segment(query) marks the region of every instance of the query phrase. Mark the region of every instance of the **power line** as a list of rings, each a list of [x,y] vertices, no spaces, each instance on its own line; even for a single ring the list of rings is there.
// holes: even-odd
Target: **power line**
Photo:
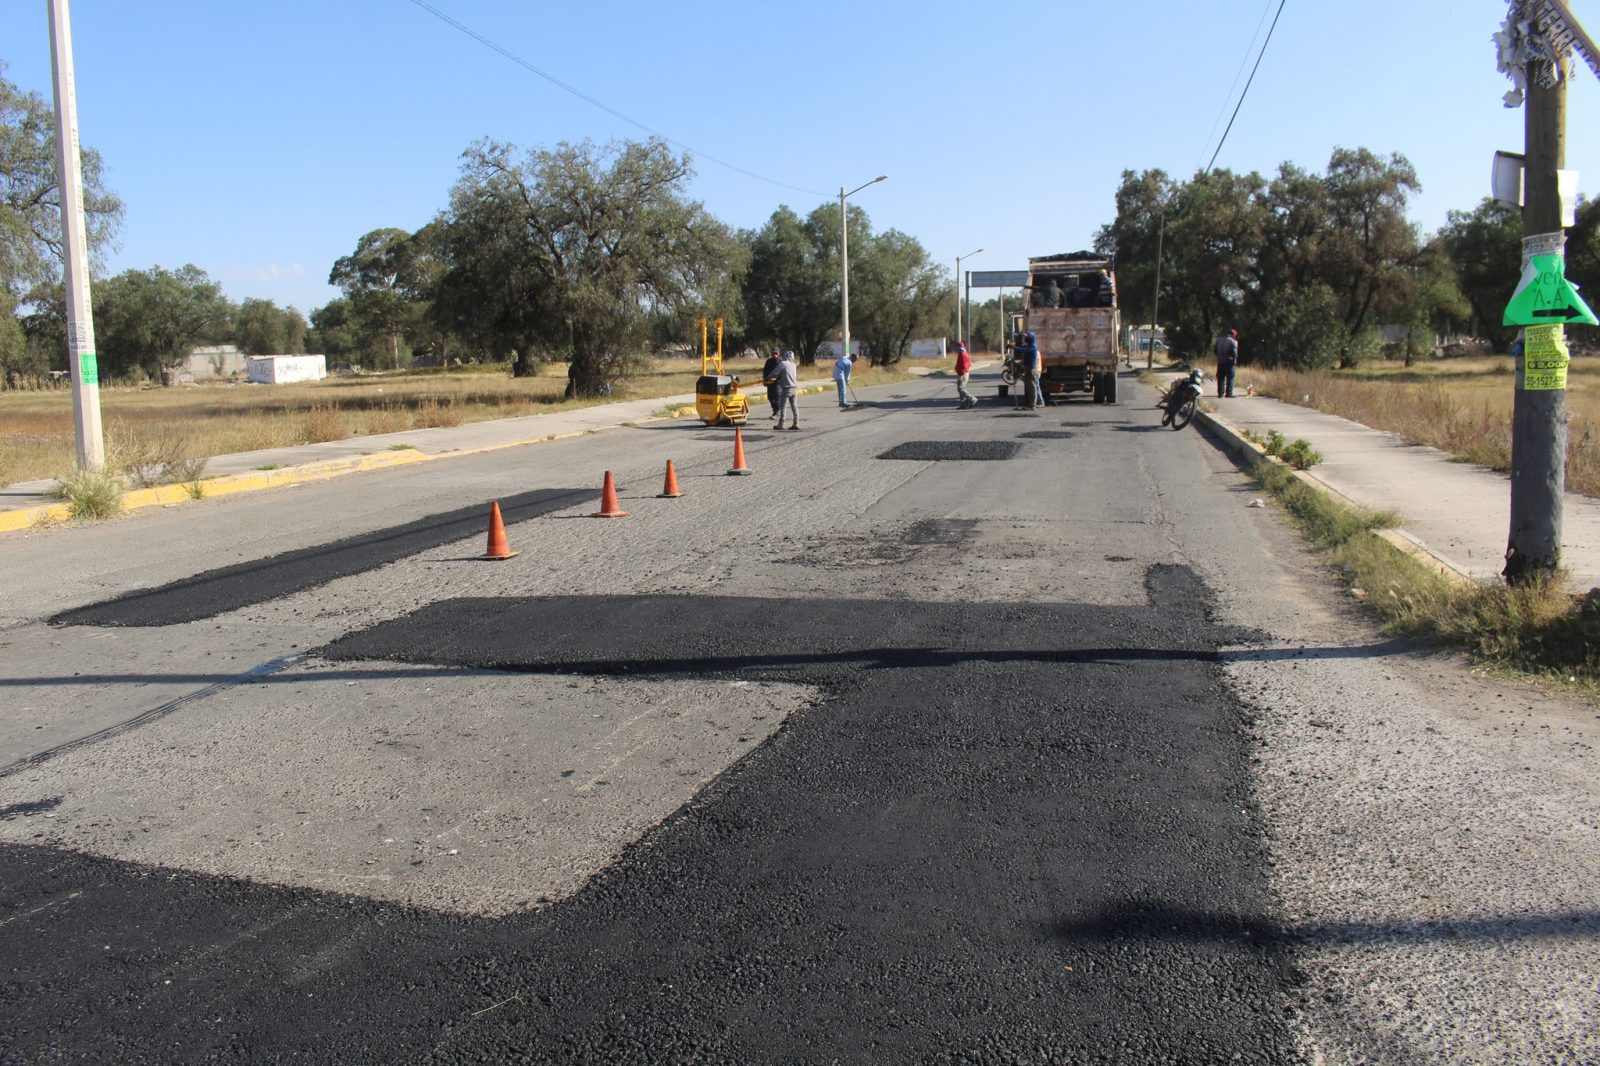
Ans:
[[[1227,126],[1211,159],[1206,168],[1206,173],[1210,172],[1225,142],[1258,70],[1287,0],[1280,0],[1279,6],[1256,61]]]
[[[1272,6],[1273,0],[1266,0],[1261,16],[1244,53],[1235,75],[1219,107],[1218,112],[1203,144],[1208,143],[1216,133],[1216,128],[1221,122],[1222,116],[1226,111],[1226,100],[1231,98],[1250,59],[1250,54],[1254,49]],[[1199,170],[1199,159],[1194,166]]]
[[[416,5],[459,31],[562,90],[607,113],[647,133],[692,155],[756,180],[793,191],[826,198],[830,194],[793,185],[762,175],[700,151],[645,124],[572,86],[448,15],[423,0],[410,0]]]

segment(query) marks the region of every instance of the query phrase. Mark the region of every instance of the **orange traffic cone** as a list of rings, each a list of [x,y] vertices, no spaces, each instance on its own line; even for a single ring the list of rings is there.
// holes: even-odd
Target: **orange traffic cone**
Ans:
[[[660,498],[676,498],[682,496],[672,459],[668,458],[666,465],[665,481],[663,491],[659,494]]]
[[[510,550],[498,501],[494,501],[491,506],[490,521],[486,553],[481,558],[485,560],[500,560],[512,558],[520,553]]]
[[[747,475],[751,473],[746,464],[741,428],[736,426],[734,448],[734,465],[726,472],[730,475]]]
[[[604,477],[601,505],[601,510],[591,517],[619,518],[627,516],[628,512],[622,511],[619,503],[612,472],[607,470]]]

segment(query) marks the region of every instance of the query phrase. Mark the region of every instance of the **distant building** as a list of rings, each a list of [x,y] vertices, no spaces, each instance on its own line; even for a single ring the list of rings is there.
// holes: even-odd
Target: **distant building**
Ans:
[[[252,356],[247,358],[247,370],[249,379],[252,383],[269,384],[281,384],[320,380],[327,376],[325,355],[284,355]]]
[[[913,339],[909,344],[909,357],[915,359],[944,359],[947,353],[946,338]],[[821,343],[818,352],[818,359],[832,362],[838,359],[841,348],[840,342],[828,340]],[[852,338],[851,349],[859,358],[862,354],[861,341]]]
[[[243,376],[247,372],[246,361],[247,357],[231,344],[194,348],[186,360],[178,364],[177,370],[188,374],[194,382]]]

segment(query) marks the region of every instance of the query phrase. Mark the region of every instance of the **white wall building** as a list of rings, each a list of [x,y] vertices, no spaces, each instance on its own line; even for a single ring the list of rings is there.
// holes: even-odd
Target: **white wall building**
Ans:
[[[325,355],[278,355],[249,357],[247,361],[248,376],[251,383],[270,384],[281,384],[320,380],[327,376]]]

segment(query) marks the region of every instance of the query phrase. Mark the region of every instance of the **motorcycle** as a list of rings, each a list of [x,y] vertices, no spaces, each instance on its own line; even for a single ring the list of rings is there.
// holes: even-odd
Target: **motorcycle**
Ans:
[[[1008,386],[1014,386],[1019,379],[1028,376],[1020,361],[1014,353],[1008,352],[1001,370],[1001,380]]]
[[[1174,382],[1158,402],[1157,407],[1163,411],[1162,426],[1170,425],[1175,431],[1184,428],[1192,420],[1203,392],[1204,373],[1198,368],[1193,368],[1187,376]]]

